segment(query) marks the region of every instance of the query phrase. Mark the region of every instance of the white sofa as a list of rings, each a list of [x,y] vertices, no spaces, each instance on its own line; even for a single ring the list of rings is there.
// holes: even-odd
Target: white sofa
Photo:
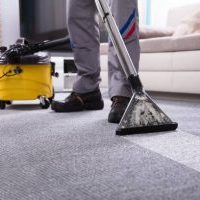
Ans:
[[[200,34],[194,34],[196,35],[191,35],[176,37],[166,37],[145,39],[141,40],[141,48],[140,71],[140,76],[144,85],[146,90],[153,91],[166,92],[187,93],[200,94]],[[186,15],[194,12],[198,9],[200,9],[200,4],[196,4],[177,8],[170,10],[168,14],[167,27],[171,27],[175,28]],[[102,45],[102,54],[101,58],[102,74],[102,87],[107,87],[107,64],[106,45]]]

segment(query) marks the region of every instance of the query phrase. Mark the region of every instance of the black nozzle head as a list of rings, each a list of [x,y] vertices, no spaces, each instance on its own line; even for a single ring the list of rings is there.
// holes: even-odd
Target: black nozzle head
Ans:
[[[130,75],[128,78],[129,81],[133,90],[136,91],[142,91],[143,90],[143,86],[139,77],[139,75],[135,76],[134,75]]]
[[[122,128],[118,128],[116,131],[116,135],[123,136],[123,135],[140,134],[150,133],[157,132],[175,131],[177,129],[178,125],[176,122],[171,122],[173,123],[166,124],[156,125],[144,126],[138,127]]]

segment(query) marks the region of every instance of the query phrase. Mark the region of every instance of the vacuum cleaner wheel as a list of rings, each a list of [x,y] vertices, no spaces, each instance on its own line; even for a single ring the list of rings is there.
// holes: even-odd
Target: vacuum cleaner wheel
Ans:
[[[6,108],[6,102],[4,101],[0,101],[0,109],[2,110]]]

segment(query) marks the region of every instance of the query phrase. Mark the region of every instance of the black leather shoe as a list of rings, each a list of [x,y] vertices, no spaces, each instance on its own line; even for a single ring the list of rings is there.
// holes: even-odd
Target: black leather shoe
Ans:
[[[61,101],[53,101],[51,105],[52,110],[53,110],[56,112],[73,112],[85,110],[99,110],[103,109],[104,105],[100,90],[95,90],[97,91],[81,94],[74,92],[71,93],[63,102]]]
[[[108,117],[108,122],[113,123],[119,123],[125,111],[130,100],[130,98],[121,96],[116,96],[111,99],[112,101],[111,110]]]

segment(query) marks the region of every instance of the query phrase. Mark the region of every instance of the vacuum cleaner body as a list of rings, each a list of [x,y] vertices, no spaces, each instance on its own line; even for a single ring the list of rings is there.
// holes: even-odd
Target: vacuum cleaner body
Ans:
[[[51,64],[49,63],[39,64],[41,63],[29,64],[30,63],[24,64],[5,64],[1,63],[0,66],[0,76],[6,75],[0,79],[0,99],[3,100],[32,100],[36,99],[40,96],[45,96],[49,98],[52,97],[53,93],[52,87],[51,68]]]
[[[52,80],[53,64],[50,63],[50,58],[47,56],[32,55],[30,56],[22,56],[20,59],[20,63],[7,63],[3,60],[1,60],[0,65],[0,77],[2,77],[0,80],[0,97],[1,107],[4,108],[6,102],[18,100],[34,100],[39,99],[41,100],[40,105],[41,103],[42,108],[48,108],[51,98],[53,98],[53,87]]]
[[[37,52],[49,49],[60,45],[67,44],[70,42],[68,37],[60,39],[51,41],[46,41],[39,43],[31,44],[23,38],[19,40],[7,50],[7,47],[0,47],[1,56],[0,57],[0,109],[4,109],[7,104],[11,104],[12,101],[19,100],[31,100],[40,99],[40,106],[43,108],[48,108],[54,96],[53,85],[52,80],[52,76],[58,77],[58,73],[55,72],[55,64],[50,61],[50,57],[46,54],[36,54]]]

